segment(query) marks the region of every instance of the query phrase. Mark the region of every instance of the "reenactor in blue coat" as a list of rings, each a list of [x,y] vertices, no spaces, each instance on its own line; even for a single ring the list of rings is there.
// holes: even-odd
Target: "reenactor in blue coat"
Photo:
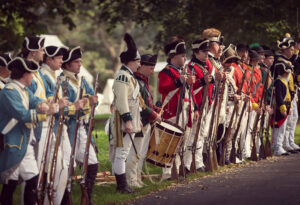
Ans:
[[[294,134],[296,126],[297,120],[298,111],[297,108],[297,104],[298,96],[296,95],[297,87],[297,81],[298,79],[292,61],[294,54],[294,49],[295,43],[292,37],[287,33],[281,40],[277,42],[277,45],[280,50],[276,53],[273,72],[275,80],[278,77],[280,68],[283,67],[291,71],[288,76],[288,86],[291,97],[291,111],[290,115],[288,115],[287,119],[287,123],[284,136],[283,143],[283,149],[291,153],[295,153],[300,149],[294,142]]]
[[[65,189],[67,184],[69,163],[71,150],[71,146],[69,140],[69,136],[67,130],[67,125],[63,123],[63,132],[61,137],[61,141],[57,158],[60,160],[57,160],[56,170],[54,184],[56,188],[56,193],[53,199],[55,204],[60,204],[64,194]],[[44,48],[45,53],[43,63],[41,66],[40,71],[44,78],[48,88],[53,92],[55,92],[57,82],[60,83],[64,80],[60,79],[59,81],[60,76],[57,75],[56,71],[59,71],[61,69],[63,62],[63,56],[67,51],[67,47],[48,46]],[[62,88],[60,85],[58,92],[59,106],[60,108],[64,107],[66,117],[70,113],[74,113],[74,110],[72,110],[72,107],[66,97],[62,97],[63,93]],[[59,123],[59,114],[55,115],[54,131],[50,135],[51,137],[57,136],[58,125]],[[51,147],[53,149],[56,140],[52,140]],[[48,164],[51,162],[52,158],[50,158]]]
[[[44,44],[45,38],[33,36],[25,37],[22,47],[22,51],[21,56],[25,59],[29,60],[33,60],[39,64],[43,61],[44,51]],[[49,100],[50,102],[54,95],[47,85],[44,78],[39,69],[33,73],[33,79],[31,85],[27,87],[33,94],[33,95],[42,99],[45,101]],[[49,123],[47,119],[45,122],[38,123],[34,130],[34,134],[36,141],[35,149],[37,150],[36,154],[38,163],[38,167],[40,167],[42,155],[46,138],[48,126]]]
[[[1,182],[4,184],[2,189],[0,201],[2,205],[13,203],[13,193],[20,180],[24,180],[26,183],[24,193],[24,205],[36,203],[35,191],[37,184],[39,171],[34,153],[33,140],[33,128],[36,123],[46,120],[47,115],[55,113],[57,110],[57,104],[53,104],[49,105],[40,98],[34,96],[26,87],[30,85],[33,77],[33,73],[37,71],[39,66],[33,61],[27,60],[17,57],[8,64],[8,67],[11,71],[11,80],[0,93],[0,129],[1,133],[4,137],[0,153],[0,165]]]
[[[6,54],[0,54],[0,90],[2,90],[7,82],[8,82],[8,79],[10,75],[10,72],[7,67],[8,63],[12,60],[11,59],[10,55]]]
[[[81,60],[82,54],[79,46],[72,49],[69,49],[63,59],[63,71],[61,76],[69,77],[70,81],[68,87],[68,98],[69,102],[74,103],[70,106],[73,111],[68,113],[69,120],[68,121],[69,131],[69,135],[71,146],[74,142],[75,128],[76,122],[75,115],[75,111],[79,109],[81,110],[80,125],[78,131],[75,156],[76,162],[80,165],[82,165],[84,161],[84,156],[87,139],[88,126],[89,115],[91,111],[91,105],[97,104],[98,100],[97,94],[94,91],[90,86],[84,78],[83,82],[84,86],[82,99],[78,99],[79,95],[82,74],[80,72],[81,64]],[[89,152],[87,179],[86,183],[88,195],[91,203],[92,191],[97,173],[98,167],[98,162],[96,152],[94,147],[91,143],[91,146]],[[68,199],[68,195],[66,193],[64,196],[63,203],[66,203]],[[81,109],[79,108],[84,107]]]

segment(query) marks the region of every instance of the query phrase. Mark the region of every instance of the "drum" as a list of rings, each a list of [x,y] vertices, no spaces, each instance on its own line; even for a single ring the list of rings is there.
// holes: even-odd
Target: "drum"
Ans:
[[[147,155],[146,157],[147,161],[155,165],[162,167],[171,167],[172,165],[179,148],[183,140],[183,138],[184,130],[178,126],[172,123],[167,121],[164,121],[159,124],[158,123],[153,127],[149,144]]]

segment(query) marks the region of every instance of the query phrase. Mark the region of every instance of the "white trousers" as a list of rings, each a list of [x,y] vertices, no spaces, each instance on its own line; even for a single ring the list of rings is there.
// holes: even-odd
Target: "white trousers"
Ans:
[[[114,155],[112,163],[113,163],[113,170],[114,174],[120,175],[125,173],[125,162],[129,154],[132,144],[130,137],[130,134],[126,133],[126,134],[123,138],[123,147],[114,147],[112,151],[113,153],[114,151]],[[133,141],[136,133],[132,133],[131,135]]]
[[[75,155],[77,157],[75,158],[78,163],[83,164],[86,147],[87,139],[87,132],[83,124],[81,123],[78,130],[78,134],[77,139]],[[91,143],[90,145],[89,152],[88,165],[96,164],[98,163],[97,156],[95,152],[94,148]]]
[[[284,137],[286,130],[287,122],[287,118],[284,123],[279,127],[281,128],[274,128],[273,132],[274,136],[274,155],[280,155],[284,153],[286,153],[286,152],[283,148],[283,143]]]
[[[291,115],[288,116],[287,121],[286,134],[285,132],[284,138],[283,147],[288,150],[300,149],[299,148],[299,146],[295,144],[294,139],[295,135],[295,131],[298,119],[298,109],[297,104],[298,98],[295,94],[294,100],[293,98],[292,104]]]
[[[151,128],[150,124],[148,124],[142,128],[142,131],[144,136],[142,137],[135,137],[134,140],[135,147],[140,159],[137,158],[136,153],[133,146],[131,146],[126,162],[126,173],[127,181],[130,186],[139,186],[138,181],[137,181],[139,176],[141,176],[141,173],[144,159],[145,159],[148,149],[150,138],[150,134]]]

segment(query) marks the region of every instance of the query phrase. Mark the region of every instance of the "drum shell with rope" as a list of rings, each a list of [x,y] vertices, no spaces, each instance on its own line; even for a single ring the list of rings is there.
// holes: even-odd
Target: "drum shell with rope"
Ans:
[[[151,135],[147,154],[146,159],[149,162],[157,166],[164,167],[171,167],[180,146],[183,141],[184,130],[178,126],[166,120],[162,121],[164,122],[154,124],[154,125],[151,131]]]

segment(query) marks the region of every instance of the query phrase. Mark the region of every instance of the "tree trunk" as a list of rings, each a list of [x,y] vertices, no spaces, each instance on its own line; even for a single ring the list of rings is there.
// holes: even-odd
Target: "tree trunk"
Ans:
[[[103,45],[107,50],[109,54],[110,58],[110,59],[113,63],[112,64],[112,69],[115,74],[120,68],[121,66],[120,58],[119,57],[121,52],[125,49],[126,45],[125,41],[123,40],[123,36],[126,32],[130,32],[132,28],[132,22],[130,21],[123,23],[123,31],[122,38],[117,42],[119,43],[114,44],[109,37],[105,29],[101,23],[99,23],[97,33]]]

